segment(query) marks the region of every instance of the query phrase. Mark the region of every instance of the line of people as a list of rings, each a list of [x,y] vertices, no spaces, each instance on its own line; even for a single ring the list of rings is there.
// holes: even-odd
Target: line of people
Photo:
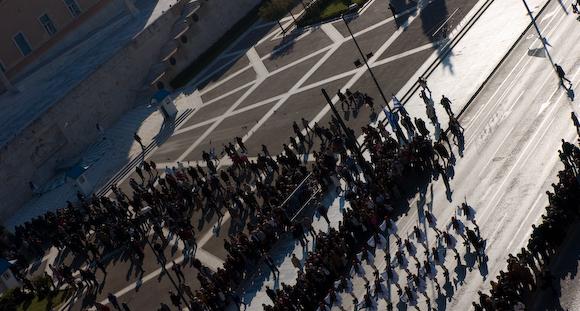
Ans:
[[[516,255],[509,254],[507,271],[501,271],[494,281],[490,281],[491,289],[489,294],[479,291],[479,300],[473,303],[473,309],[490,311],[494,310],[512,310],[516,306],[525,308],[527,301],[526,294],[533,299],[534,294],[540,290],[551,290],[552,294],[557,294],[553,283],[554,278],[549,267],[551,260],[558,255],[558,249],[566,239],[566,235],[580,215],[580,148],[562,139],[562,150],[558,152],[565,168],[558,173],[559,180],[557,184],[552,183],[553,192],[546,191],[549,202],[540,224],[532,226],[532,232],[526,247],[522,248]]]

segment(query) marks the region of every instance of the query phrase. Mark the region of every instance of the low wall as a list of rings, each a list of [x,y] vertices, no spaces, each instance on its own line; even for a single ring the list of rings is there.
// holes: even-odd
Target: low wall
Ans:
[[[33,181],[40,186],[54,177],[59,164],[64,160],[75,158],[98,138],[96,127],[97,122],[106,128],[118,120],[122,114],[137,104],[145,104],[153,90],[146,85],[146,80],[150,67],[159,61],[159,55],[161,48],[168,40],[175,22],[180,18],[182,1],[169,10],[143,31],[111,58],[45,113],[0,150],[0,173],[3,179],[0,191],[0,219],[5,219],[33,196],[27,182]],[[188,39],[186,44],[182,44],[176,57],[177,63],[168,73],[168,77],[184,68],[213,44],[238,21],[257,5],[262,0],[201,0],[202,6],[197,13],[199,20],[192,24],[186,35]]]

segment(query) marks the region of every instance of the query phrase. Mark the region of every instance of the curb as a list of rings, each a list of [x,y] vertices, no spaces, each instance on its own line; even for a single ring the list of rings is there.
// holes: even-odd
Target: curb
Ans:
[[[443,60],[453,49],[468,32],[476,23],[489,7],[493,4],[495,0],[486,0],[486,2],[479,8],[477,10],[471,18],[465,22],[465,26],[458,31],[457,35],[452,38],[447,45],[443,49],[443,53],[438,57],[430,64],[422,75],[425,77],[429,77],[442,62]],[[407,103],[412,95],[419,89],[419,85],[416,81],[402,97],[401,95],[401,101],[403,105]],[[463,20],[457,25],[459,26],[463,21]],[[519,42],[519,36],[517,40]]]
[[[511,54],[515,48],[521,41],[521,40],[527,32],[533,25],[531,21],[528,25],[512,45],[506,53],[494,68],[488,76],[482,83],[457,115],[457,120],[461,116],[470,105],[475,99],[495,74],[499,68]],[[552,1],[548,0],[547,1],[534,17],[535,18],[539,17],[544,11],[550,3]]]

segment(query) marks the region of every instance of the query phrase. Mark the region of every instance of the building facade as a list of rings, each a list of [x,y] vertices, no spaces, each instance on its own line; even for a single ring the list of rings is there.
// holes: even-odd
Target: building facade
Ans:
[[[13,77],[27,65],[32,63],[62,39],[69,32],[77,27],[106,3],[112,0],[0,0],[0,69],[9,79]]]

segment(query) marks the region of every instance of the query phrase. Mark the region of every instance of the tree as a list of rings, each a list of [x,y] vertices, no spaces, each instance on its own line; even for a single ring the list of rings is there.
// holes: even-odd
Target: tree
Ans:
[[[293,0],[271,0],[264,3],[259,10],[258,15],[263,19],[269,21],[276,21],[281,30],[285,35],[285,30],[280,22],[280,21],[287,13],[293,4]]]

